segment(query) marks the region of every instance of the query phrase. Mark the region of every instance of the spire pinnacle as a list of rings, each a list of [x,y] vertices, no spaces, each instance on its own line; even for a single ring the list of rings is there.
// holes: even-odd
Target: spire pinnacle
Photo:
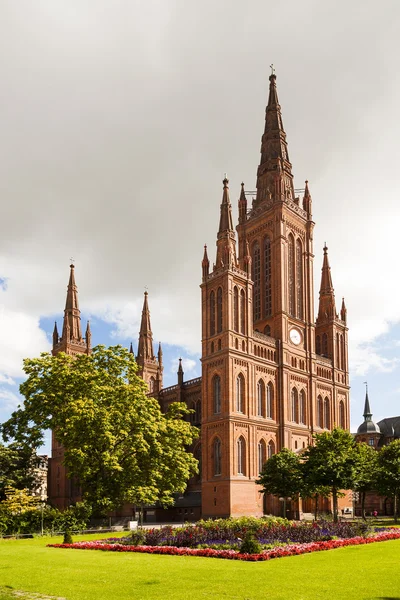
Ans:
[[[207,245],[204,245],[204,251],[202,263],[203,279],[204,280],[208,277],[209,273],[209,262],[207,250]]]
[[[71,340],[82,341],[81,323],[79,306],[78,301],[78,293],[75,279],[74,264],[70,263],[70,273],[65,306],[62,337],[63,339],[66,335],[68,327],[70,332],[69,334]]]
[[[323,253],[324,251],[319,299],[319,309],[317,321],[319,322],[323,320],[335,318],[336,316],[335,298],[331,275],[331,270],[328,257],[328,248],[325,242],[323,249]]]
[[[242,181],[241,186],[241,190],[239,199],[238,203],[239,211],[239,224],[245,222],[247,213],[247,199],[245,193],[244,184]]]
[[[368,394],[368,384],[369,383],[365,382],[364,383],[366,386],[366,393],[365,398],[364,411],[363,415],[365,421],[371,421],[372,419],[372,413],[370,407],[369,399]]]
[[[139,336],[138,351],[138,363],[148,359],[154,360],[153,341],[150,320],[150,313],[148,305],[148,294],[147,289],[144,293],[144,297],[140,330]]]
[[[55,322],[53,333],[53,348],[57,343],[58,345],[59,337],[57,326],[57,322]]]
[[[217,251],[216,264],[217,268],[224,266],[230,267],[233,262],[236,266],[236,241],[232,218],[232,209],[230,201],[228,184],[229,182],[226,175],[223,181],[223,193],[222,202],[220,206],[220,216],[219,229],[217,237]]]
[[[130,346],[129,353],[134,355],[133,346],[133,345],[131,341]]]
[[[223,183],[223,196],[221,206],[220,219],[219,230],[218,235],[223,234],[228,231],[233,231],[233,224],[231,211],[231,207],[229,193],[229,185],[228,187],[229,180],[225,177]]]
[[[310,191],[309,192],[308,180],[306,180],[305,183],[305,187],[303,199],[303,208],[307,213],[308,218],[310,219],[312,215],[312,201]]]
[[[179,362],[178,371],[177,376],[178,374],[178,385],[182,385],[183,383],[183,379],[184,373],[182,365],[182,358],[179,358]]]
[[[341,315],[341,319],[346,325],[347,319],[347,310],[344,297],[342,298]]]
[[[162,366],[163,356],[161,342],[159,342],[158,351],[158,362],[160,367]]]

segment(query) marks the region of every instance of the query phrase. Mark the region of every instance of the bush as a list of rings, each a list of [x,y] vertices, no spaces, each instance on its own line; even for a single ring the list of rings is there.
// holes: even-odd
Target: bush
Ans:
[[[73,544],[73,541],[72,536],[70,530],[66,530],[64,533],[63,545],[64,544]]]
[[[259,543],[250,532],[248,532],[245,537],[240,547],[240,553],[245,554],[260,554],[261,550],[261,546]]]

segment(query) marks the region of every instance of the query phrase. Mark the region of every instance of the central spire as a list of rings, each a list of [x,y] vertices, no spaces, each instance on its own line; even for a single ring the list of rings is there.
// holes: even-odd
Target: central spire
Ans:
[[[78,301],[78,293],[75,281],[74,264],[70,264],[70,275],[68,284],[66,301],[64,313],[64,317],[62,337],[64,338],[69,335],[74,340],[82,341],[81,323],[79,306]]]
[[[232,211],[229,194],[229,181],[225,175],[223,182],[223,193],[222,202],[220,206],[220,215],[219,228],[217,238],[217,247],[216,264],[217,268],[224,266],[230,267],[232,263],[236,266],[236,241],[235,232],[233,228]]]
[[[289,159],[288,149],[277,92],[276,81],[276,76],[273,72],[269,78],[270,83],[268,103],[266,108],[265,127],[261,142],[261,158],[257,174],[257,181],[256,185],[257,189],[256,204],[268,199],[281,200],[294,200],[294,191],[292,170],[292,166]]]
[[[141,324],[139,336],[138,351],[137,358],[138,364],[141,360],[154,359],[153,344],[153,339],[150,321],[150,313],[148,305],[148,293],[146,290],[144,293],[144,299],[142,313]]]
[[[328,257],[328,248],[325,243],[323,250],[324,253],[323,258],[323,263],[321,277],[321,281],[319,299],[319,309],[317,323],[327,319],[331,319],[336,317],[335,297],[331,274],[331,270]]]

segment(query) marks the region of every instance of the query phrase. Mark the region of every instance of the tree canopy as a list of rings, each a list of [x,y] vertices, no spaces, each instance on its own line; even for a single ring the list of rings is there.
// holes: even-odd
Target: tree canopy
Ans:
[[[378,465],[378,477],[376,482],[378,491],[394,499],[394,515],[395,521],[397,521],[398,515],[398,503],[400,492],[400,440],[395,440],[383,447],[378,453],[377,461]]]
[[[166,414],[162,414],[158,401],[147,395],[146,385],[137,374],[137,366],[132,354],[120,346],[110,347],[96,346],[91,355],[70,356],[60,352],[56,357],[43,353],[39,359],[24,359],[24,370],[28,379],[19,387],[25,402],[2,427],[4,440],[14,439],[18,444],[36,448],[42,444],[44,430],[52,428],[58,441],[65,449],[65,462],[70,477],[78,478],[84,495],[91,505],[103,512],[127,502],[137,504],[160,502],[164,505],[173,504],[173,493],[185,491],[187,481],[197,470],[197,460],[187,450],[199,432],[182,418],[189,411],[183,403],[173,403]]]
[[[296,496],[300,493],[302,486],[302,480],[299,457],[296,453],[284,447],[279,453],[273,455],[265,463],[258,479],[256,483],[262,486],[265,493],[283,497],[283,516],[286,517],[286,500],[290,497]]]
[[[0,443],[0,501],[4,500],[6,496],[6,488],[22,489],[26,488],[32,492],[35,490],[38,484],[38,474],[36,468],[40,459],[30,448],[25,446],[21,447],[14,443],[7,446]]]

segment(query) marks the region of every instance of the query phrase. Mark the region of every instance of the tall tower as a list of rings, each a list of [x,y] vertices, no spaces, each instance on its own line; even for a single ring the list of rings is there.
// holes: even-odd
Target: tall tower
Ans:
[[[317,326],[320,335],[326,333],[336,350],[326,356],[316,344],[314,313],[312,199],[307,181],[301,199],[296,193],[276,85],[276,75],[271,74],[264,130],[261,140],[261,157],[257,172],[256,193],[249,208],[243,183],[238,203],[239,219],[237,227],[239,255],[237,257],[227,179],[224,184],[217,241],[216,261],[211,271],[206,248],[202,264],[202,460],[203,468],[202,499],[204,516],[251,514],[256,515],[275,510],[273,506],[266,506],[255,482],[266,459],[284,446],[298,451],[308,445],[314,432],[331,428],[336,424],[349,427],[346,308],[343,303],[340,319],[330,307],[327,317],[318,317]],[[324,308],[331,306],[333,290],[330,279],[330,271],[325,252],[321,301]]]
[[[148,305],[148,292],[144,291],[144,298],[139,336],[138,349],[136,359],[139,369],[138,373],[148,385],[150,395],[157,395],[163,387],[163,360],[161,344],[160,342],[156,359],[153,348],[153,338],[150,320],[150,313]]]
[[[57,323],[55,323],[53,334],[53,344],[52,353],[55,357],[60,351],[70,355],[91,354],[91,334],[89,322],[87,323],[85,339],[82,337],[81,326],[81,320],[78,299],[78,293],[75,280],[74,265],[71,263],[64,314],[62,336],[58,335]],[[55,432],[52,430],[52,456],[49,462],[48,485],[50,503],[60,509],[65,509],[80,498],[80,491],[79,486],[74,480],[67,477],[67,470],[63,463],[65,450],[62,444],[56,439]]]

